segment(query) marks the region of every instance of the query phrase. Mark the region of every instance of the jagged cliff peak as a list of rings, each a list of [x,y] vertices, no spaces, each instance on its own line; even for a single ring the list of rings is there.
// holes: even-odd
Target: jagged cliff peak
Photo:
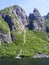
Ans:
[[[41,16],[38,10],[38,9],[35,8],[33,11],[33,13],[29,14],[29,18],[30,22],[29,28],[31,29],[32,26],[32,28],[34,30],[45,30],[45,21],[44,17]],[[30,25],[31,25],[31,26],[30,26]]]

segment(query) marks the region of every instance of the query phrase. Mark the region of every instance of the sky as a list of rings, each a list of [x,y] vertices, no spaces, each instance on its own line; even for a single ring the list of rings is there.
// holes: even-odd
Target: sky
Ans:
[[[18,5],[25,10],[26,14],[29,15],[29,13],[32,13],[35,7],[36,8],[37,8],[42,16],[47,14],[49,11],[49,0],[0,0],[0,10],[13,5]]]

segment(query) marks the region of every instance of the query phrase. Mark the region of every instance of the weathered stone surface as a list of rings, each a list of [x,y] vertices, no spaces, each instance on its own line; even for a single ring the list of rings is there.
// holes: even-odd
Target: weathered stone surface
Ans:
[[[28,18],[24,10],[20,7],[15,5],[13,8],[13,12],[14,11],[17,16],[18,14],[18,18],[19,17],[23,24],[23,25],[27,25]]]
[[[45,20],[46,32],[49,33],[49,13],[46,14],[48,15],[42,16],[46,19]]]
[[[27,25],[27,17],[25,11],[20,7],[16,5],[14,6],[10,7],[12,8],[7,8],[4,10],[0,11],[0,15],[5,21],[9,26],[10,29],[8,30],[10,30],[9,33],[5,34],[4,33],[0,33],[2,35],[2,39],[1,37],[2,41],[6,42],[4,43],[9,43],[10,41],[14,41],[12,40],[11,40],[13,37],[13,39],[15,38],[14,37],[13,35],[12,38],[11,38],[10,38],[11,34],[11,31],[16,31],[20,33],[24,30],[24,26]],[[10,32],[10,36],[9,34]]]
[[[35,58],[49,58],[49,55],[43,54],[36,54],[32,57]]]
[[[49,13],[46,13],[48,14],[44,16],[45,18],[45,20],[49,18]]]
[[[11,42],[12,41],[11,38],[10,29],[9,32],[6,34],[1,31],[0,32],[0,43],[6,43],[7,44]]]
[[[44,17],[42,17],[37,9],[35,9],[34,8],[33,13],[32,12],[29,16],[30,23],[29,21],[29,29],[30,27],[31,26],[33,30],[45,30],[45,21]]]

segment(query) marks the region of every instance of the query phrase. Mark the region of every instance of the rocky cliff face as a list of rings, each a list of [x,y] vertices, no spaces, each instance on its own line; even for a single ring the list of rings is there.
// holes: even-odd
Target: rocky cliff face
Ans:
[[[11,38],[10,30],[8,24],[3,20],[5,19],[2,19],[1,15],[0,17],[0,43],[3,43],[1,44],[6,43],[10,43],[12,41]]]
[[[11,42],[12,40],[11,39],[11,35],[9,30],[7,34],[6,34],[1,31],[0,32],[0,44],[5,44],[3,43],[7,44]]]
[[[28,19],[24,10],[20,7],[16,5],[15,6],[7,8],[1,11],[0,14],[2,17],[2,19],[3,17],[6,22],[7,20],[8,25],[9,23],[10,28],[13,28],[11,26],[15,25],[14,24],[14,22],[12,22],[12,18],[13,20],[18,19],[20,24],[26,25],[27,25],[27,19]],[[21,25],[21,26],[22,26],[23,25]]]
[[[15,38],[15,36],[13,36],[13,34],[12,34],[13,32],[18,32],[18,33],[24,32],[24,27],[27,26],[30,30],[40,30],[40,31],[42,30],[42,31],[45,31],[46,30],[46,32],[49,32],[49,25],[48,25],[49,23],[47,21],[49,20],[47,18],[49,18],[49,13],[47,14],[48,15],[43,17],[40,15],[40,13],[39,13],[38,9],[37,9],[36,8],[33,10],[33,13],[30,13],[28,18],[24,10],[20,7],[16,5],[15,6],[11,6],[11,7],[6,8],[0,11],[0,20],[1,22],[0,22],[0,36],[2,37],[0,38],[0,42],[2,42],[2,41],[7,43],[10,43],[11,41],[13,41],[14,38]],[[5,29],[6,33],[4,32]],[[2,23],[4,23],[2,24]],[[4,24],[6,24],[4,25]],[[6,28],[7,28],[7,29]],[[8,32],[7,32],[8,31]],[[4,41],[3,40],[4,40]]]
[[[0,16],[4,21],[3,22],[7,23],[9,27],[9,31],[5,34],[4,33],[1,28],[0,34],[1,38],[0,43],[2,39],[3,42],[10,43],[12,40],[13,42],[13,37],[14,37],[11,33],[11,32],[16,31],[19,33],[22,33],[20,32],[24,31],[24,26],[27,25],[27,17],[25,11],[20,7],[16,5],[14,6],[13,6],[6,8],[5,9],[0,11]],[[4,29],[4,28],[3,27],[3,29]]]
[[[49,33],[49,13],[46,13],[48,14],[44,16],[45,20],[46,32]]]
[[[23,25],[27,25],[28,23],[27,24],[28,20],[28,16],[27,18],[25,11],[20,7],[15,5],[13,8],[13,13],[14,11],[15,15],[19,15],[18,16],[21,20],[23,24]]]
[[[49,13],[46,13],[48,14],[44,16],[45,18],[45,20],[49,18]]]
[[[34,8],[33,13],[29,14],[29,21],[30,19],[29,25],[29,29],[36,30],[45,30],[45,19],[42,17],[37,9],[35,9]]]

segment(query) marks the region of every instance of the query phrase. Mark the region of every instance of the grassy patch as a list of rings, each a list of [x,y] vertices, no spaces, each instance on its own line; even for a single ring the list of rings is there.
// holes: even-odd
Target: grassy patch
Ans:
[[[11,43],[7,45],[0,45],[0,57],[16,57],[19,52],[21,47],[19,46],[21,45],[16,45],[15,43]]]
[[[35,35],[36,33],[37,39],[39,37],[44,40],[47,41],[48,41],[47,37],[48,39],[48,34],[44,31],[34,31],[33,31]]]
[[[7,33],[9,31],[9,27],[7,23],[0,17],[0,29],[3,33]]]
[[[22,55],[25,56],[32,56],[37,53],[42,54],[42,53],[49,54],[49,43],[40,38],[41,37],[36,36],[36,34],[35,34],[31,31],[28,30],[26,34],[26,44],[24,45]],[[45,43],[48,47],[47,49],[44,47]]]

